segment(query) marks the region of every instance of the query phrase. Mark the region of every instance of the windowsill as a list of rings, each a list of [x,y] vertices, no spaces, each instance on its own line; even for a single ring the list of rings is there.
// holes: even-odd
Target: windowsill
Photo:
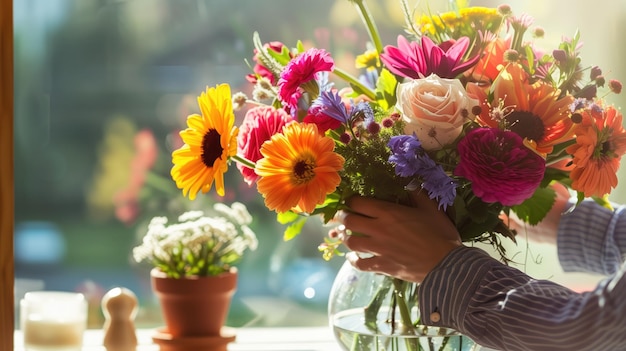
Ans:
[[[228,345],[228,351],[337,351],[341,350],[332,333],[330,327],[293,327],[273,328],[243,328],[235,329],[236,340]],[[106,349],[102,346],[103,330],[91,329],[86,331],[84,339],[83,351],[105,351]],[[154,351],[159,350],[158,345],[154,344],[152,339],[155,329],[138,329],[136,333],[138,341],[137,351]],[[15,333],[15,351],[24,351],[21,333],[18,329]]]

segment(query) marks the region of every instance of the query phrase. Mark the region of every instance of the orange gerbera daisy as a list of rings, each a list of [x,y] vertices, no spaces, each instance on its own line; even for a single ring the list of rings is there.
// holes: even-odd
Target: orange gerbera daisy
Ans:
[[[261,148],[263,158],[257,161],[255,171],[261,178],[257,183],[257,189],[264,197],[266,207],[279,213],[286,212],[297,207],[306,213],[312,213],[316,206],[323,203],[327,194],[332,193],[340,183],[341,179],[338,172],[342,169],[345,161],[342,156],[334,152],[334,143],[333,139],[320,134],[314,124],[292,122],[284,127],[282,133],[278,133],[272,136],[270,140],[264,143]]]
[[[512,37],[506,38],[508,39],[497,38],[487,43],[482,56],[474,68],[465,73],[470,76],[475,80],[481,82],[486,82],[491,83],[498,75],[505,62],[504,57],[506,50],[510,49]]]
[[[610,193],[611,189],[616,187],[618,182],[616,174],[620,164],[621,157],[626,151],[626,132],[622,125],[622,114],[612,106],[604,109],[597,105],[592,105],[581,112],[582,122],[575,127],[576,143],[568,147],[566,151],[573,156],[573,169],[570,174],[573,189],[584,193],[585,197],[596,196],[600,197]]]
[[[516,133],[525,139],[528,145],[533,147],[539,154],[549,154],[553,149],[554,145],[573,139],[573,123],[570,118],[570,106],[573,102],[573,97],[568,95],[559,99],[559,91],[550,85],[540,81],[530,84],[526,73],[520,65],[511,63],[504,67],[487,92],[484,87],[477,84],[468,83],[467,88],[468,93],[480,101],[482,109],[477,121],[483,125],[491,127],[503,127]]]
[[[195,199],[196,195],[200,190],[204,193],[209,191],[214,183],[217,192],[220,196],[224,196],[224,174],[228,168],[229,158],[236,155],[237,149],[237,140],[238,128],[234,126],[234,114],[232,105],[230,85],[222,84],[212,88],[208,88],[198,98],[198,102],[202,115],[194,114],[188,116],[187,121],[188,128],[180,132],[184,145],[172,153],[172,161],[174,165],[171,170],[171,175],[178,188],[182,189],[184,197],[188,195],[191,200]]]

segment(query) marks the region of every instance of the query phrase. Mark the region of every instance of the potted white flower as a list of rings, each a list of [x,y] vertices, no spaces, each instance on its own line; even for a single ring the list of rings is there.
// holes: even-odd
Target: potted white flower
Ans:
[[[230,206],[220,203],[215,204],[213,208],[216,214],[210,216],[202,211],[191,211],[183,213],[176,223],[168,223],[167,217],[153,217],[141,244],[133,249],[134,259],[138,262],[149,262],[153,267],[151,274],[152,287],[160,301],[166,328],[160,331],[159,336],[165,339],[209,337],[214,339],[221,337],[221,330],[227,316],[232,296],[236,292],[237,278],[237,270],[235,265],[240,262],[246,250],[255,250],[258,243],[255,233],[249,228],[252,218],[244,204],[236,202]]]

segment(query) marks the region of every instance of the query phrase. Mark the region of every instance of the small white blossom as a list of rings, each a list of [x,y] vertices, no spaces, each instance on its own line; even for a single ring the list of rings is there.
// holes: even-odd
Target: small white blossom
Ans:
[[[222,203],[218,203],[214,205],[214,210],[219,213],[235,221],[240,225],[249,225],[252,221],[252,217],[244,204],[238,202],[234,202],[230,207]]]
[[[223,204],[215,204],[214,209],[219,215],[214,217],[208,216],[202,211],[188,211],[178,217],[178,223],[168,224],[167,217],[154,217],[150,222],[141,244],[133,249],[133,258],[138,262],[147,261],[158,267],[170,276],[177,277],[189,275],[214,275],[228,270],[241,259],[246,250],[256,250],[258,243],[255,233],[246,225],[252,223],[252,217],[243,203],[235,203],[230,206]]]
[[[195,211],[188,211],[179,216],[178,220],[181,222],[191,221],[199,218],[203,216],[205,212],[197,210],[193,210]]]
[[[255,233],[252,230],[252,229],[247,226],[242,226],[243,236],[246,241],[247,244],[252,251],[256,250],[258,246],[258,240]]]

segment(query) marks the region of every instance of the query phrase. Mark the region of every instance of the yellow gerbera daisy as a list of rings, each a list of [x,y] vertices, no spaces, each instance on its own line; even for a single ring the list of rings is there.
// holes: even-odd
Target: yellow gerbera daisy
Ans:
[[[334,143],[333,139],[320,134],[315,124],[297,123],[293,122],[284,127],[282,133],[277,133],[260,148],[263,158],[256,162],[255,172],[262,177],[257,183],[257,189],[264,196],[266,208],[281,213],[297,208],[307,213],[311,213],[317,205],[323,203],[327,194],[332,193],[339,184],[341,180],[338,172],[342,169],[345,161],[342,156],[334,152]]]
[[[194,199],[199,191],[205,193],[210,190],[214,181],[216,190],[220,196],[224,196],[224,174],[228,168],[229,158],[236,155],[237,149],[237,140],[238,128],[234,126],[234,114],[232,105],[230,85],[222,84],[212,88],[208,87],[198,98],[198,102],[202,115],[194,114],[188,116],[187,121],[188,128],[180,132],[184,145],[172,153],[172,161],[174,165],[171,170],[171,175],[178,188],[182,189],[184,197],[188,194],[190,199]]]
[[[375,49],[365,51],[363,54],[357,56],[355,62],[355,67],[358,69],[364,68],[370,70],[377,69],[380,65],[380,61],[378,53]]]

